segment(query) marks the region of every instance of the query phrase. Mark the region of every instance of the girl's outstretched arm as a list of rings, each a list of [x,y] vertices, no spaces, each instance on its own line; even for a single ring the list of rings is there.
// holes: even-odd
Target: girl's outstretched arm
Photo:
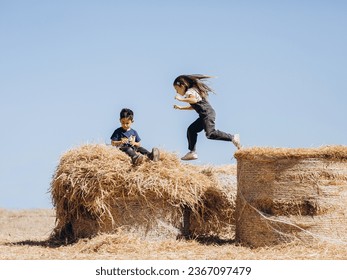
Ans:
[[[182,97],[178,95],[177,96],[176,94],[175,99],[182,102],[186,102],[190,104],[194,104],[198,102],[197,98],[191,95],[187,97]]]
[[[193,109],[190,105],[188,106],[182,106],[174,105],[174,107],[173,105],[174,109],[183,110],[193,110]]]

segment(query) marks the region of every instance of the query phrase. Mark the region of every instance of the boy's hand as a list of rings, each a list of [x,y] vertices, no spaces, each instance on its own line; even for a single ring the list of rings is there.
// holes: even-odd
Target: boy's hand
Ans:
[[[175,108],[173,109],[181,109],[181,107],[177,105],[172,106]]]
[[[129,142],[128,138],[125,137],[121,138],[122,145],[123,144],[127,144]]]
[[[129,143],[133,146],[134,146],[136,142],[135,141],[135,136],[130,136],[129,139]]]

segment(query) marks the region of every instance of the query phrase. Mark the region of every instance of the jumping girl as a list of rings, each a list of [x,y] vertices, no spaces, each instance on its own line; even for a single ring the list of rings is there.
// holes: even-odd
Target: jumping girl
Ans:
[[[197,75],[180,75],[174,80],[173,85],[178,95],[174,96],[176,100],[188,103],[188,106],[182,106],[174,105],[174,109],[185,110],[195,110],[199,115],[198,119],[193,122],[188,128],[187,131],[188,147],[189,151],[185,156],[180,159],[185,160],[194,160],[198,158],[196,151],[196,145],[198,133],[204,130],[207,138],[216,140],[231,141],[239,150],[241,147],[239,134],[234,135],[215,129],[215,119],[216,115],[214,110],[207,99],[208,93],[214,91],[202,81],[205,79],[211,78],[210,76],[195,74]]]

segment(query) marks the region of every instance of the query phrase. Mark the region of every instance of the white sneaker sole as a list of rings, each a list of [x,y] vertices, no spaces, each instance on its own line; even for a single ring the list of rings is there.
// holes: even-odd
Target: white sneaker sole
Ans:
[[[198,159],[198,156],[196,155],[186,155],[180,159],[183,160],[189,161],[190,160],[194,160]]]

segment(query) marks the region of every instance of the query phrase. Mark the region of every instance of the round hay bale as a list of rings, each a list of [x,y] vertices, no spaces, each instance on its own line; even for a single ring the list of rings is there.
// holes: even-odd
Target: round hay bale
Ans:
[[[135,231],[145,236],[152,235],[158,236],[169,235],[177,236],[178,232],[182,229],[182,213],[187,207],[191,210],[189,230],[192,235],[211,234],[219,234],[229,231],[224,229],[233,225],[236,194],[236,184],[225,183],[225,169],[220,171],[211,167],[204,168],[187,164],[182,164],[176,155],[162,150],[160,162],[145,161],[141,166],[133,167],[128,156],[114,147],[98,144],[81,146],[66,152],[61,158],[53,177],[50,190],[57,217],[57,222],[52,237],[58,239],[74,240],[78,238],[90,237],[99,233],[111,233],[120,228]]]
[[[294,240],[298,238],[305,241],[311,241],[315,239],[320,239],[347,243],[347,146],[329,146],[313,149],[261,148],[250,148],[241,150],[235,153],[237,160],[237,195],[235,215],[236,223],[236,241],[254,247],[273,245]]]

